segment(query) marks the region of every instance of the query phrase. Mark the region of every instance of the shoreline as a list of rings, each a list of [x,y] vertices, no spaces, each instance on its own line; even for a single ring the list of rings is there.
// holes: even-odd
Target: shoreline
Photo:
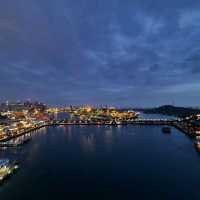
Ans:
[[[136,121],[121,123],[122,124],[110,123],[103,123],[95,122],[87,123],[75,122],[77,123],[69,122],[58,122],[52,123],[52,122],[36,127],[26,130],[16,135],[11,136],[6,138],[0,139],[0,142],[6,142],[12,139],[14,139],[32,132],[40,129],[44,127],[55,126],[90,126],[94,125],[95,126],[121,126],[132,125],[151,126],[153,125],[158,126],[169,126],[173,127],[177,129],[183,133],[189,136],[193,137],[193,135],[188,133],[186,130],[179,125],[178,124],[176,120],[136,120]]]

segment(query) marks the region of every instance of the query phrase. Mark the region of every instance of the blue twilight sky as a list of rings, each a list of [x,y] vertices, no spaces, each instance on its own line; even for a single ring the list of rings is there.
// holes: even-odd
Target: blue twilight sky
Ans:
[[[51,104],[103,104],[125,106],[149,106],[174,103],[178,105],[200,106],[200,0],[194,0],[74,0],[0,0],[0,102],[7,100],[25,99],[29,98],[42,101]]]

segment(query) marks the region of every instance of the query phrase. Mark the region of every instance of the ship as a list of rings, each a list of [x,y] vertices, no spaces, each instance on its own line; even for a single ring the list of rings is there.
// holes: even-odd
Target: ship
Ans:
[[[8,159],[0,159],[0,184],[11,175],[18,170],[19,167],[18,162],[14,161],[15,162],[10,162],[10,160]]]

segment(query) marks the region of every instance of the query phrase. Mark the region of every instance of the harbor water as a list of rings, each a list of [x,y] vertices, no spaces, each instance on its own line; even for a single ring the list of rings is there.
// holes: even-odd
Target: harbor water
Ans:
[[[162,126],[136,126],[128,125],[126,126],[66,126],[42,128],[32,134],[32,139],[26,144],[20,147],[0,150],[0,158],[8,158],[19,161],[20,165],[20,170],[0,187],[0,199],[5,200],[18,199],[22,200],[33,199],[41,200],[48,199],[147,199],[162,199],[177,200],[181,199],[200,200],[200,157],[199,153],[195,150],[192,139],[172,127],[171,134],[164,134],[162,131]]]

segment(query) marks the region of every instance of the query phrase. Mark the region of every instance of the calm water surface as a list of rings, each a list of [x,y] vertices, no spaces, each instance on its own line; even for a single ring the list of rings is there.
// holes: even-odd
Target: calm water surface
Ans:
[[[11,158],[19,160],[21,169],[4,184],[0,188],[0,200],[50,199],[155,199],[164,199],[175,200],[179,199],[200,200],[200,156],[193,147],[193,141],[189,138],[175,129],[172,129],[172,133],[168,135],[161,133],[161,126],[145,126],[143,127],[130,125],[122,127],[73,126],[44,128],[34,133],[32,140],[21,148],[2,150],[0,152],[0,158]]]

